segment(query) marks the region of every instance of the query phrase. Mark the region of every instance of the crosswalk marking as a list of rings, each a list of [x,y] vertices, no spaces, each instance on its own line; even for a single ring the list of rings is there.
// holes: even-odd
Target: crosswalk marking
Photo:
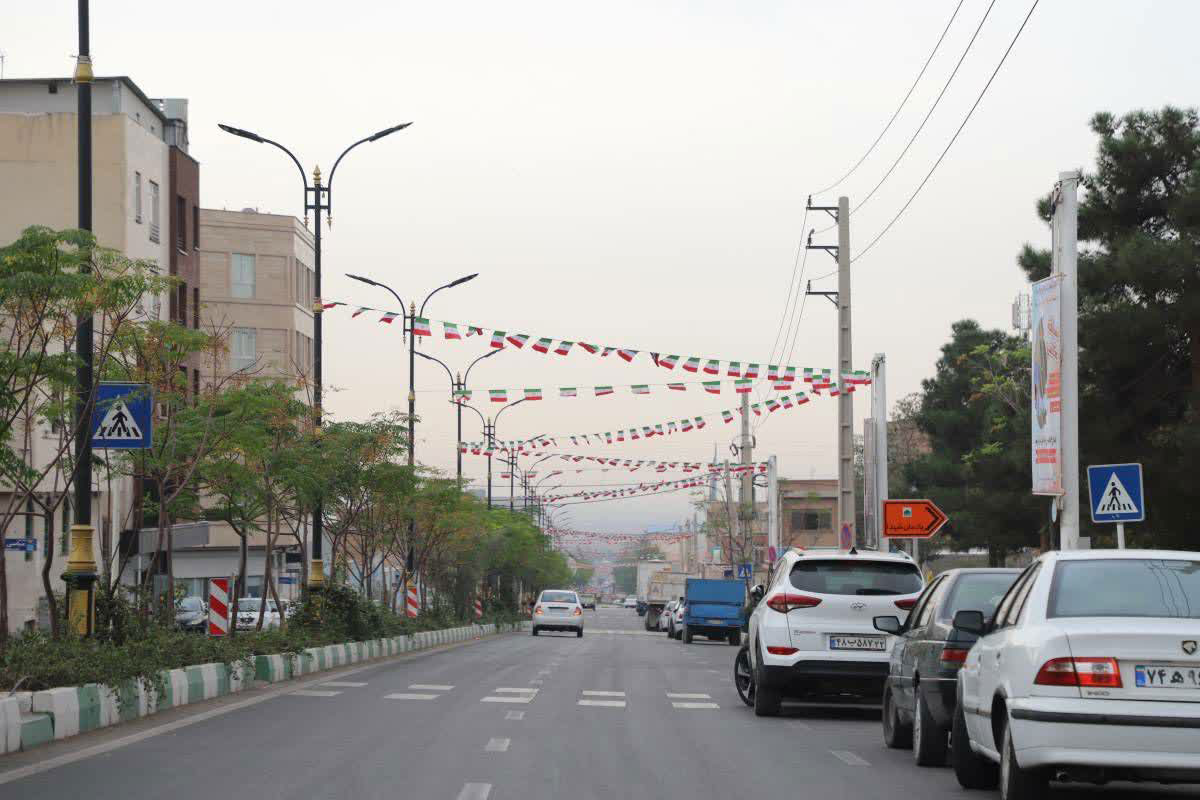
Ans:
[[[672,702],[672,707],[679,709],[718,709],[719,707],[718,703],[706,702]]]
[[[585,696],[608,697],[618,697],[622,698],[626,696],[625,692],[621,691],[582,690],[581,694]]]
[[[384,696],[385,699],[414,700],[428,700],[435,699],[441,695],[428,693],[392,693]]]
[[[525,711],[507,711],[505,718],[507,720],[524,720]]]
[[[532,701],[534,695],[524,696],[519,696],[507,695],[505,696],[488,696],[481,698],[481,702],[500,703],[520,703],[527,704]]]
[[[711,695],[704,693],[675,693],[667,692],[666,696],[669,698],[678,699],[700,699],[707,700],[711,699]]]
[[[293,696],[312,697],[333,697],[343,693],[340,691],[305,690],[299,690],[291,693]]]
[[[584,706],[609,707],[626,708],[626,700],[602,700],[582,699],[578,701],[577,705]]]
[[[454,689],[453,685],[416,684],[415,684],[407,686],[411,690],[438,691],[440,692],[449,691]]]
[[[457,800],[488,800],[492,788],[492,784],[482,783],[466,783],[457,798]]]
[[[511,740],[508,738],[490,738],[485,748],[485,752],[505,752],[508,750]]]
[[[870,766],[869,762],[852,752],[848,751],[835,750],[830,753],[849,766]]]
[[[335,687],[358,688],[367,686],[366,682],[331,681],[330,681],[328,681],[321,684],[322,686],[329,687]]]
[[[521,693],[519,694],[531,693],[536,694],[537,690],[532,688],[524,687],[502,687],[494,689],[494,693]]]

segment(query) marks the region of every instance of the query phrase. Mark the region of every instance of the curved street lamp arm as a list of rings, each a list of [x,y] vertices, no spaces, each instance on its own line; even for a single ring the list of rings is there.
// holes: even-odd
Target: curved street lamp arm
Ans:
[[[443,362],[441,360],[426,354],[418,350],[414,350],[415,355],[437,363],[443,367],[446,371],[453,387],[454,383],[455,383],[453,374],[449,367]]]
[[[269,139],[263,138],[261,142],[273,145],[283,151],[289,156],[296,166],[301,175],[302,181],[306,191],[309,187],[306,174],[301,164],[295,155],[285,147],[279,143]]]
[[[407,310],[402,299],[391,287],[387,285],[366,277],[348,273],[344,273],[347,277],[369,285],[385,289],[397,300],[401,307],[402,318],[407,319]]]
[[[363,143],[370,141],[372,137],[365,137],[348,146],[336,159],[330,172],[327,184],[327,190],[331,193],[333,179],[338,166],[343,158],[352,150]]]
[[[501,349],[492,349],[488,352],[474,360],[468,367],[463,375],[463,383],[465,386],[471,370],[476,364],[485,359],[495,355],[503,351],[502,347]]]
[[[505,405],[499,410],[493,419],[493,425],[497,422],[504,411],[521,403],[525,402],[526,398],[521,399]]]
[[[480,417],[481,422],[486,428],[487,424],[485,417],[477,408],[464,402],[456,403],[453,399],[450,402],[465,408],[471,409],[473,411]]]

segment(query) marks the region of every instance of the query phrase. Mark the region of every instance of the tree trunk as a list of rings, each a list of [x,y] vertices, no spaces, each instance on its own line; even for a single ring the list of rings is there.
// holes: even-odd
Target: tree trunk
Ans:
[[[54,557],[54,528],[52,507],[47,499],[44,518],[45,532],[44,538],[45,546],[44,562],[41,575],[44,590],[47,600],[52,639],[58,639],[60,635],[56,598],[53,591],[51,573]],[[64,505],[64,514],[66,510]]]
[[[0,551],[0,651],[1,653],[8,638],[8,601],[7,584],[6,551]]]
[[[261,632],[264,620],[268,589],[272,578],[272,563],[271,554],[273,538],[274,515],[269,493],[266,507],[267,517],[266,544],[265,542],[264,563],[263,588],[260,596],[259,611],[255,630]]]
[[[173,563],[173,527],[172,520],[168,517],[167,522],[168,527],[166,532],[167,546],[167,551],[166,555],[167,563],[167,601],[173,617],[175,598],[175,589]]]

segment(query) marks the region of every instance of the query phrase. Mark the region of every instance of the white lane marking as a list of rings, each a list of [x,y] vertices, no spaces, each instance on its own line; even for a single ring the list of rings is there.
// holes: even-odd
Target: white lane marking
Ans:
[[[510,711],[506,713],[505,720],[524,720],[525,711]]]
[[[493,785],[485,783],[466,783],[457,797],[457,800],[487,800],[490,794]]]
[[[607,707],[626,708],[626,700],[600,700],[580,699],[577,704],[580,706]]]
[[[870,766],[869,762],[852,752],[848,751],[835,750],[830,753],[849,766]]]
[[[627,694],[622,691],[610,691],[588,690],[584,690],[580,693],[585,696],[610,697],[615,697],[624,698]]]
[[[666,695],[668,698],[679,699],[698,699],[707,700],[711,699],[711,695],[704,693],[675,693],[667,692]]]
[[[534,696],[533,695],[523,696],[517,696],[508,695],[504,696],[488,696],[481,698],[480,702],[497,703],[519,703],[526,704],[530,703]]]
[[[455,689],[453,685],[414,684],[413,684],[407,687],[412,690],[437,691],[441,692],[448,691]]]
[[[706,702],[672,702],[672,706],[677,709],[719,709],[718,703]]]
[[[328,687],[334,687],[357,688],[364,687],[368,685],[366,682],[333,681],[332,681],[331,681],[321,683],[321,686]]]
[[[550,675],[552,671],[550,670],[539,670],[537,674],[540,675]]]
[[[293,696],[310,697],[333,697],[343,693],[340,691],[307,690],[299,690],[291,693]]]
[[[525,687],[502,687],[494,689],[494,693],[518,693],[523,694],[527,693],[532,694],[536,694],[538,690],[536,689]]]
[[[490,738],[485,748],[485,752],[505,752],[508,750],[511,740],[508,738]]]
[[[812,726],[806,723],[801,722],[797,721],[792,721],[788,723],[790,727],[793,727],[799,730],[809,731],[813,730]]]
[[[724,672],[722,670],[714,669],[709,668],[707,671],[712,673],[721,674]]]
[[[534,679],[530,681],[531,686],[532,685],[541,685],[545,682],[541,679]]]
[[[384,699],[411,700],[428,700],[435,699],[440,696],[439,694],[425,693],[392,693],[384,696]]]

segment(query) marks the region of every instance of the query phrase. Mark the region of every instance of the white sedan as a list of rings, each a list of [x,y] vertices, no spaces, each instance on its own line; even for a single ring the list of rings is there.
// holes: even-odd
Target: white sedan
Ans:
[[[963,788],[1000,788],[1004,800],[1039,797],[1051,778],[1100,783],[1117,780],[1200,783],[1200,555],[1193,552],[1113,550],[1047,552],[1020,575],[997,608],[994,620],[984,621],[981,611],[963,610],[954,616],[956,629],[981,634],[958,674],[958,707],[953,721],[952,763]]]
[[[236,625],[238,631],[256,630],[259,616],[263,601],[261,598],[245,597],[238,600],[238,611]],[[279,628],[280,624],[280,613],[273,599],[266,599],[267,606],[263,614],[263,630]]]

